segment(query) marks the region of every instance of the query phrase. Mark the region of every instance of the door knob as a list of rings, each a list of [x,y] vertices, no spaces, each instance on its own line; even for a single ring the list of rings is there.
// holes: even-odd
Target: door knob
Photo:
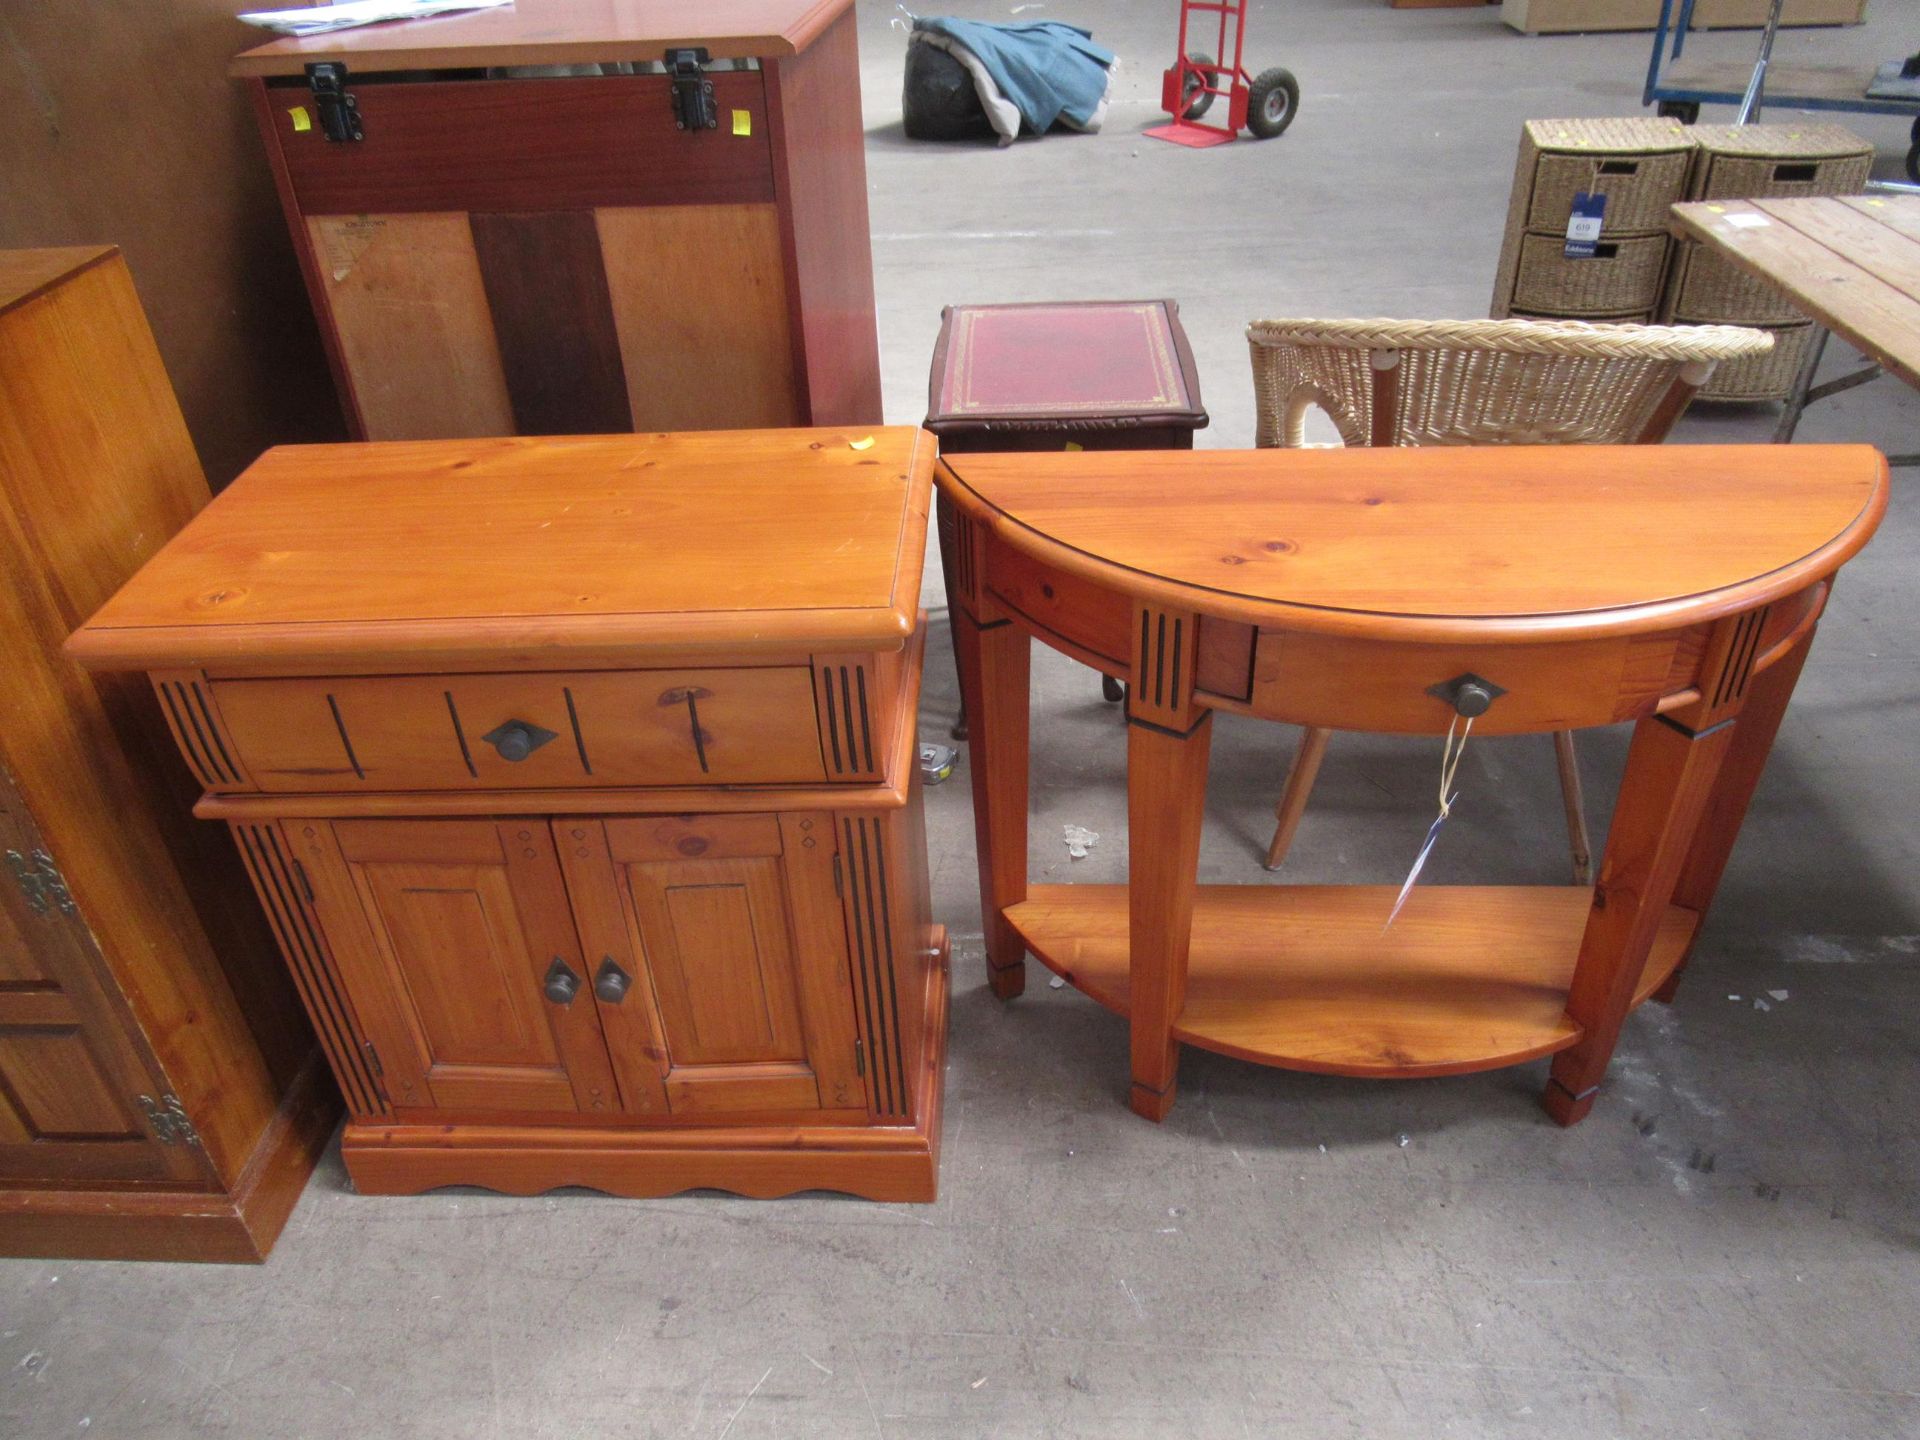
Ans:
[[[579,978],[562,957],[556,956],[545,975],[543,987],[546,998],[554,1004],[566,1006],[571,1004],[578,992],[580,982]]]
[[[594,991],[599,1000],[608,1004],[618,1004],[623,1001],[631,985],[631,978],[610,956],[606,956],[595,974]]]
[[[492,745],[503,760],[516,763],[525,760],[534,751],[558,737],[556,733],[529,722],[511,719],[481,737],[484,742]]]

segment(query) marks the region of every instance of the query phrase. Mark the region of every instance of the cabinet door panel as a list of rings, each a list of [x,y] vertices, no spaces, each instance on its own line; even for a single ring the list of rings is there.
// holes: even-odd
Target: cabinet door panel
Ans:
[[[828,816],[738,816],[557,821],[562,850],[590,953],[618,957],[635,982],[618,1004],[601,1003],[609,1038],[632,1108],[646,1109],[663,1102],[673,1113],[862,1107],[866,1102],[854,1045],[853,1006],[841,921],[833,897],[833,832]]]
[[[163,1105],[165,1087],[136,1036],[133,1021],[102,983],[103,964],[73,898],[50,887],[40,834],[21,810],[9,810],[10,788],[0,773],[0,848],[6,852],[0,875],[0,1180],[75,1181],[164,1181],[199,1184],[208,1178],[203,1151],[190,1143],[161,1144],[147,1124],[138,1097]]]
[[[316,909],[378,1053],[395,1105],[449,1109],[600,1111],[616,1108],[618,1098],[547,826],[528,820],[287,821],[287,839],[312,872]],[[556,959],[575,976],[575,993],[565,1002],[546,993],[545,978]]]

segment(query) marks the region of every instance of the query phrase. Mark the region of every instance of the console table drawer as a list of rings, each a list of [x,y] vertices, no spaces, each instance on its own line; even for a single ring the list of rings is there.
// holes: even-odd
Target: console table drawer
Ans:
[[[819,782],[824,778],[810,669],[796,666],[747,668],[225,680],[212,683],[217,710],[251,779],[263,791],[404,790]]]

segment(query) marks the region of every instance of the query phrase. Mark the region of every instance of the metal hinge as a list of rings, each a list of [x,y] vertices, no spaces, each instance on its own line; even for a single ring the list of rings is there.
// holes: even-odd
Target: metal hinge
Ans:
[[[161,1096],[157,1103],[150,1095],[140,1094],[137,1099],[149,1122],[159,1143],[169,1145],[184,1144],[199,1147],[201,1140],[177,1096],[169,1093]]]
[[[363,1048],[373,1073],[377,1077],[384,1077],[384,1069],[374,1044],[369,1041],[363,1043]]]
[[[77,907],[62,874],[47,851],[35,848],[29,855],[9,848],[5,853],[8,865],[20,890],[35,913],[45,916],[57,909],[62,915],[74,915]]]
[[[864,1041],[860,1038],[856,1037],[854,1044],[856,1067],[856,1074],[862,1078],[865,1074]]]
[[[718,110],[714,100],[714,86],[701,68],[711,59],[707,48],[667,49],[664,59],[667,72],[671,79],[671,101],[676,127],[682,131],[718,128]]]
[[[323,134],[329,142],[357,142],[365,139],[356,97],[347,90],[347,66],[336,61],[306,64],[305,73]]]

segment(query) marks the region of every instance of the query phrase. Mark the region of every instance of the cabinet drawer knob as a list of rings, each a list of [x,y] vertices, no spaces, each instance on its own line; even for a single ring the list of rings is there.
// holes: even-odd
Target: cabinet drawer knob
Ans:
[[[1506,693],[1505,689],[1479,675],[1469,672],[1429,687],[1427,693],[1445,701],[1463,718],[1473,719],[1485,714],[1497,698]]]
[[[562,957],[556,956],[545,975],[543,988],[546,998],[552,1003],[563,1006],[570,1005],[578,993],[580,982],[579,977]]]
[[[492,746],[503,760],[516,763],[524,760],[535,751],[556,738],[555,732],[526,721],[509,720],[480,738]]]
[[[631,985],[631,977],[609,956],[605,956],[596,973],[594,983],[595,994],[601,1002],[617,1005],[624,1000]]]

